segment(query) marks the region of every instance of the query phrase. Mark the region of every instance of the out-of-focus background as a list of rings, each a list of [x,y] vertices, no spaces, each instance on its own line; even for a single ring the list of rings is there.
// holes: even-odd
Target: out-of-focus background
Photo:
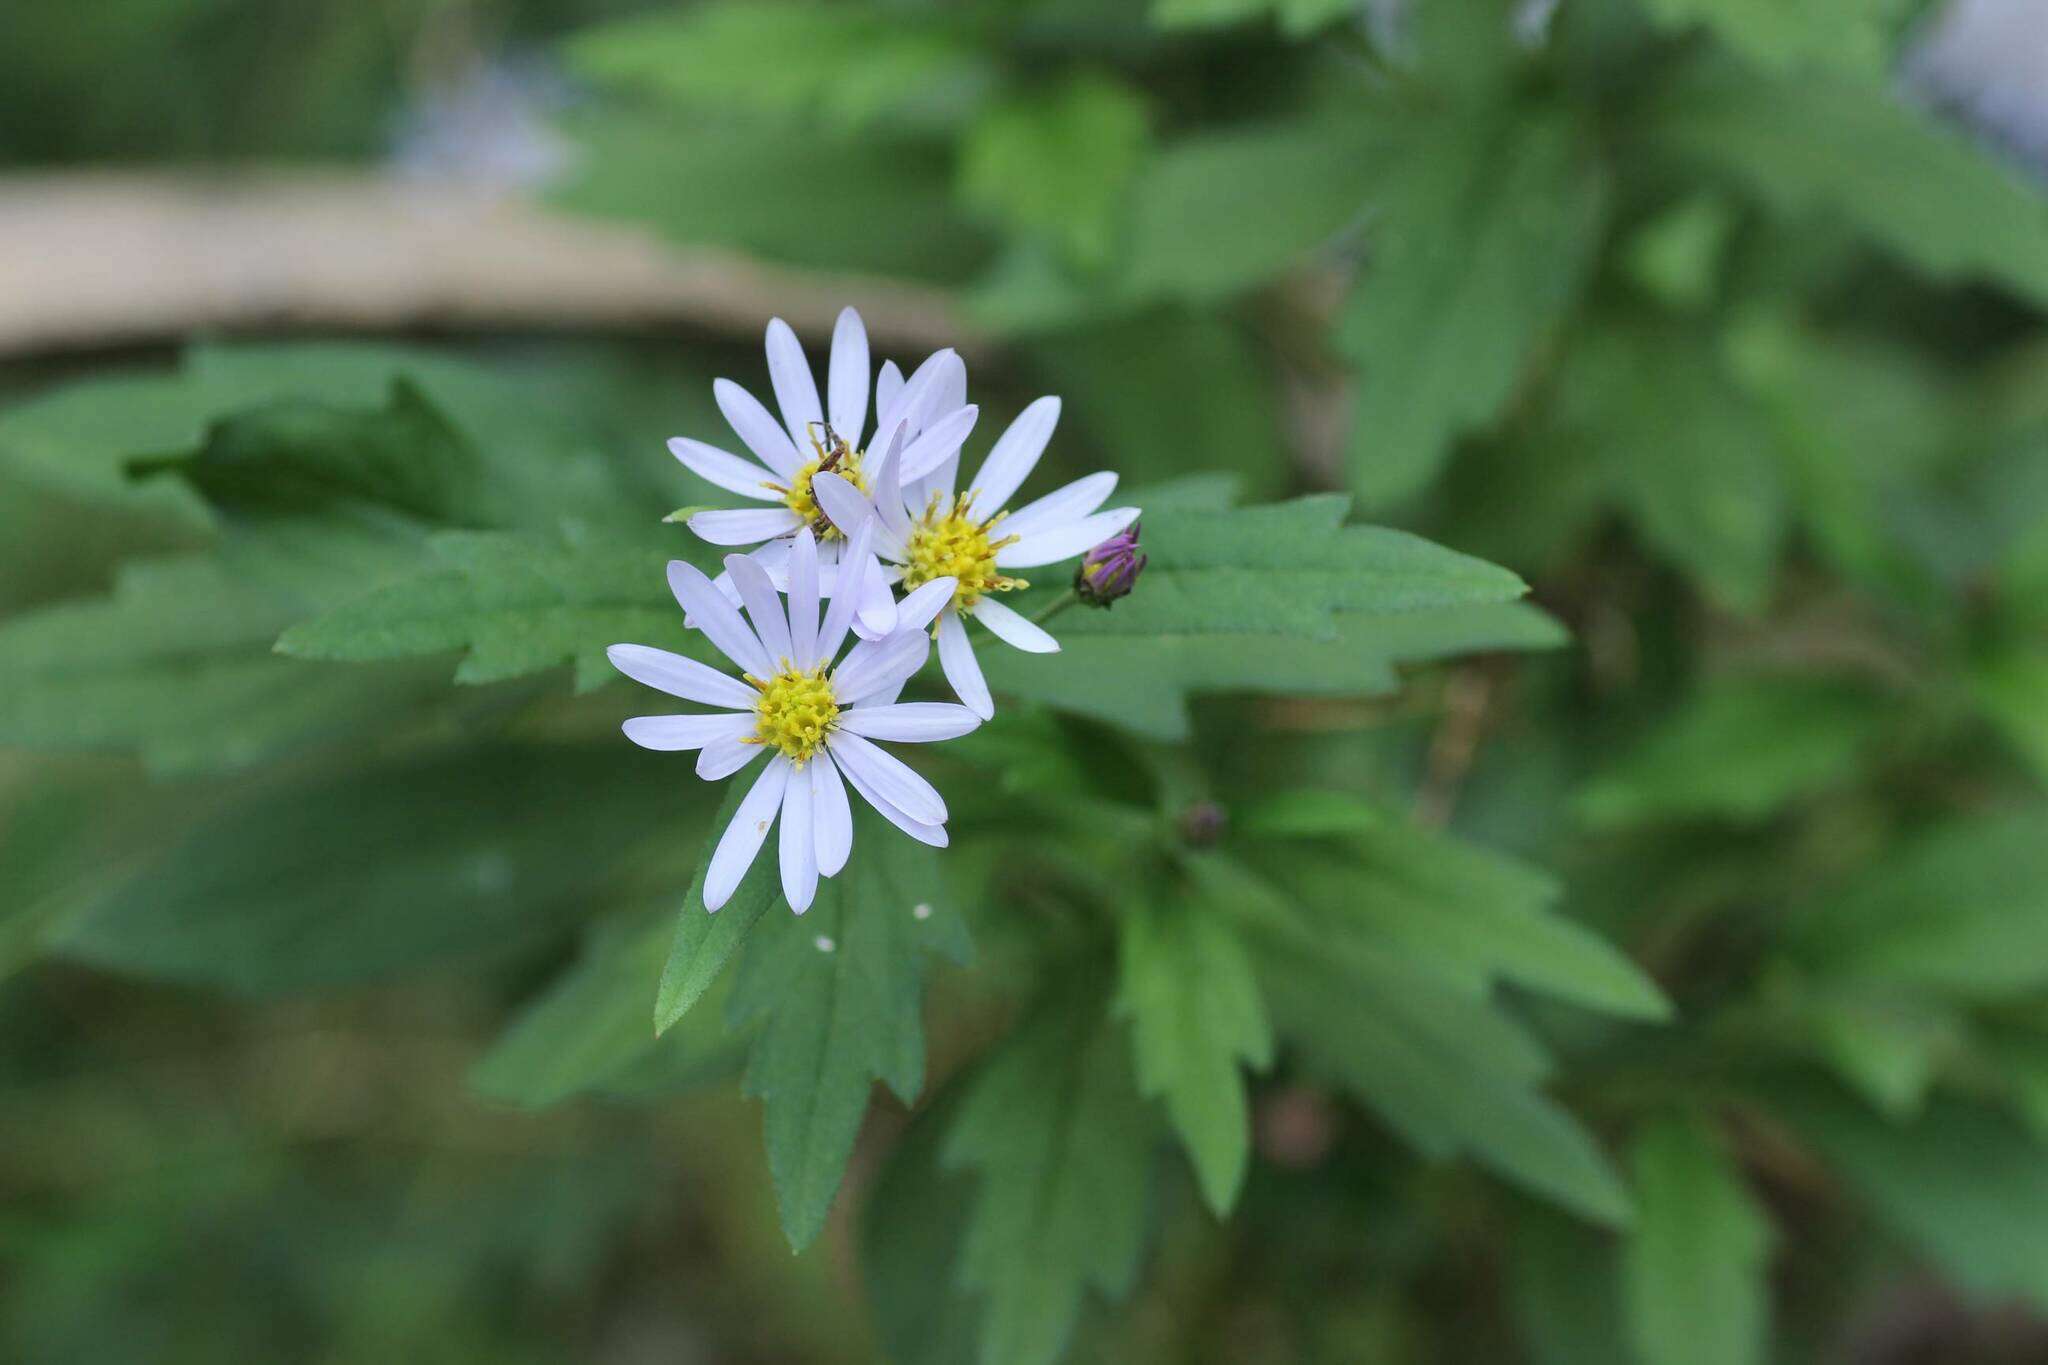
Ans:
[[[658,518],[696,497],[661,442],[720,433],[710,379],[763,384],[760,325],[786,316],[818,357],[839,306],[859,304],[882,357],[961,347],[989,428],[1042,391],[1065,396],[1061,469],[1119,468],[1128,487],[1221,472],[1252,498],[1343,489],[1362,514],[1513,567],[1572,640],[1419,673],[1398,697],[1282,705],[1259,748],[1211,750],[1215,772],[1365,790],[1562,877],[1561,907],[1641,961],[1678,1006],[1671,1025],[1617,1045],[1556,1023],[1557,1093],[1616,1144],[1647,1094],[1711,1113],[1749,1195],[1710,1189],[1690,1223],[1766,1289],[1683,1273],[1688,1239],[1640,1253],[1467,1175],[1434,1173],[1324,1082],[1284,1069],[1254,1090],[1255,1172],[1232,1222],[1168,1204],[1131,1297],[1089,1310],[1074,1358],[1128,1361],[2048,1361],[2048,881],[2048,10],[2036,0],[1410,0],[791,0],[11,0],[0,8],[0,1122],[0,1359],[12,1361],[851,1361],[968,1358],[958,1322],[922,1320],[859,1222],[907,1115],[880,1101],[824,1239],[793,1259],[776,1228],[754,1107],[716,1046],[602,1066],[518,1050],[533,1000],[631,1036],[651,997],[562,984],[586,929],[672,915],[708,808],[686,772],[616,741],[621,689],[573,697],[563,671],[456,690],[445,661],[353,667],[277,657],[279,631],[387,572],[386,546],[333,530],[235,529],[131,462],[193,450],[216,420],[291,399],[374,413],[404,375],[478,443],[532,477],[527,505],[593,535],[681,536]],[[933,1074],[970,1057],[1001,1015],[979,978],[948,971],[934,983]],[[1729,1318],[1660,1321],[1638,1267],[1659,1254]]]

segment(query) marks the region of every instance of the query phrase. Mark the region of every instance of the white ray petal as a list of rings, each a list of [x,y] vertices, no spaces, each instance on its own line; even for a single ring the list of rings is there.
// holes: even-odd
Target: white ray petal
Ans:
[[[882,362],[875,384],[875,411],[878,421],[895,406],[904,384],[904,378],[898,366],[891,360]],[[883,429],[878,425],[876,430],[878,437]]]
[[[898,630],[922,630],[933,622],[952,599],[957,587],[957,579],[949,576],[929,581],[906,595],[898,604]]]
[[[920,480],[937,469],[949,458],[956,455],[960,447],[971,433],[978,418],[978,406],[967,405],[948,412],[929,425],[905,449],[900,459],[899,478],[907,483]]]
[[[929,654],[930,642],[921,630],[899,630],[882,641],[862,643],[849,653],[832,675],[831,684],[835,700],[843,707],[853,705],[886,687],[899,685],[921,667]]]
[[[771,662],[796,661],[798,657],[793,650],[782,602],[766,570],[754,560],[742,554],[726,557],[725,563],[745,607],[746,613]]]
[[[748,742],[743,736],[738,738],[721,738],[705,745],[700,752],[695,767],[696,776],[705,781],[718,781],[743,769],[763,754],[772,751],[762,744]]]
[[[833,334],[828,370],[828,415],[835,432],[855,449],[861,449],[868,404],[870,354],[867,334],[857,310],[849,306],[839,313]]]
[[[761,501],[779,501],[784,495],[776,475],[759,465],[706,443],[684,437],[669,439],[667,446],[671,453],[692,472],[713,485],[742,496]]]
[[[1005,430],[969,486],[977,513],[985,519],[1001,509],[1034,469],[1050,439],[1061,413],[1061,399],[1048,396],[1032,402]]]
[[[627,738],[640,747],[660,751],[683,751],[700,749],[719,739],[734,739],[753,732],[755,720],[751,715],[728,713],[710,715],[669,715],[636,717],[624,721],[622,729]]]
[[[993,702],[964,625],[957,611],[949,610],[941,615],[938,622],[937,639],[942,669],[960,701],[985,721],[994,715]]]
[[[758,698],[753,688],[701,662],[664,650],[637,644],[618,644],[608,647],[607,657],[620,672],[639,682],[685,700],[750,713]]]
[[[688,520],[689,529],[701,539],[712,544],[724,546],[750,546],[790,534],[803,524],[802,517],[785,507],[711,510],[695,513]]]
[[[716,911],[728,901],[756,857],[781,804],[791,770],[790,760],[778,754],[765,768],[741,802],[712,855],[705,874],[703,897],[707,910]]]
[[[826,877],[836,876],[844,867],[850,854],[853,835],[851,812],[843,780],[828,749],[816,753],[807,766],[811,784],[815,855],[819,873]]]
[[[815,846],[811,779],[800,769],[792,772],[785,784],[782,801],[778,851],[782,884],[786,900],[795,913],[801,915],[810,907],[817,889],[819,869]]]
[[[872,515],[869,498],[842,476],[834,472],[822,472],[815,475],[811,482],[813,496],[833,524],[842,534],[848,536]]]
[[[1046,631],[1014,610],[992,598],[984,598],[971,609],[971,614],[999,638],[1014,647],[1029,653],[1048,654],[1060,652],[1059,642]]]
[[[995,559],[997,566],[1007,568],[1034,567],[1078,556],[1120,532],[1139,517],[1141,509],[1128,507],[1093,514],[1075,521],[1034,532],[997,552]]]
[[[945,848],[949,841],[944,825],[926,823],[914,819],[881,795],[853,770],[842,765],[839,769],[847,784],[851,785],[867,803],[891,823],[919,841],[934,847]]]
[[[796,536],[792,547],[786,603],[793,660],[807,660],[816,658],[820,594],[816,544],[807,526]]]
[[[956,738],[971,732],[981,724],[981,718],[964,706],[947,703],[900,703],[896,704],[858,706],[841,712],[837,719],[839,728],[870,739],[900,742],[933,742]]]
[[[771,384],[787,431],[800,455],[809,448],[810,424],[822,422],[823,415],[814,378],[801,346],[792,329],[781,318],[775,318],[768,324],[765,341]]]
[[[899,618],[897,606],[889,585],[877,571],[865,577],[860,584],[858,606],[858,623],[865,638],[882,638],[893,632],[898,626]]]
[[[872,517],[863,520],[851,539],[842,549],[838,569],[835,574],[830,607],[826,612],[813,657],[798,662],[807,669],[828,662],[838,654],[859,603],[863,577],[880,577],[870,550],[876,524]]]
[[[912,768],[867,740],[843,730],[834,730],[827,743],[842,771],[916,821],[926,824],[943,824],[947,817],[945,803],[935,788]]]
[[[786,481],[793,477],[802,463],[798,451],[781,425],[751,393],[733,381],[721,378],[714,381],[714,397],[724,417],[741,440],[767,467]]]
[[[1083,477],[1059,488],[1011,513],[1000,526],[1001,533],[1021,536],[1078,520],[1095,511],[1113,493],[1118,481],[1117,473],[1105,471]]]
[[[673,594],[701,632],[745,673],[764,679],[772,675],[774,667],[759,639],[741,617],[738,610],[699,569],[685,561],[675,560],[668,564],[668,580]]]

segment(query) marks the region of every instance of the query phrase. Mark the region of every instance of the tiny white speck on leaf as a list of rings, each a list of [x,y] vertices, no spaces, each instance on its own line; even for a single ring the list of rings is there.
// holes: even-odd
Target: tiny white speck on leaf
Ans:
[[[912,913],[915,919],[922,921],[930,918],[933,913],[933,907],[927,903],[918,903],[913,908]]]
[[[827,936],[820,935],[814,940],[816,948],[822,953],[829,953],[835,951],[836,945],[834,940]]]

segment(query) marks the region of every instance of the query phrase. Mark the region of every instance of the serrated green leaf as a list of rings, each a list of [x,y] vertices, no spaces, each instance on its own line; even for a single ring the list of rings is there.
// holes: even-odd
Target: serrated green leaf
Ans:
[[[1077,264],[1093,267],[1106,259],[1114,243],[1114,231],[1123,201],[1150,141],[1148,105],[1139,89],[1101,74],[1080,74],[1049,90],[1011,98],[986,109],[967,130],[960,149],[960,192],[965,202],[1007,228],[1048,240]]]
[[[608,645],[625,641],[681,649],[692,645],[664,582],[668,553],[638,541],[625,544],[580,542],[503,532],[449,532],[430,538],[429,549],[446,568],[406,579],[291,627],[276,640],[279,651],[296,657],[357,662],[466,651],[454,675],[460,683],[502,681],[574,662],[598,666]]]
[[[1241,1066],[1263,1071],[1272,1061],[1272,1039],[1253,966],[1231,924],[1200,906],[1139,905],[1121,921],[1118,1013],[1129,1020],[1140,1093],[1162,1100],[1196,1170],[1205,1199],[1218,1216],[1228,1213],[1241,1187],[1250,1150],[1249,1117]]]
[[[1893,32],[1908,7],[1897,0],[1810,0],[1790,4],[1777,0],[1644,0],[1644,6],[1663,27],[1678,31],[1705,26],[1729,48],[1764,69],[1781,72],[1802,68],[1826,68],[1875,78],[1883,76],[1889,64]]]
[[[880,1079],[907,1104],[916,1101],[925,1072],[922,1013],[925,954],[934,951],[965,960],[965,929],[940,893],[935,853],[864,811],[856,820],[855,853],[844,873],[823,883],[813,907],[801,918],[775,907],[750,937],[726,1007],[732,1030],[756,1030],[744,1079],[745,1092],[762,1099],[768,1156],[784,1230],[794,1251],[808,1246],[822,1229],[853,1149],[874,1080]]]
[[[1761,77],[1722,61],[1700,61],[1671,82],[1663,101],[1643,127],[1658,144],[1738,178],[1775,208],[1791,216],[1823,211],[1839,216],[1905,260],[1941,280],[1991,280],[2037,302],[2048,301],[2048,196],[1903,100],[1884,84],[1812,70],[1790,80]]]
[[[1567,639],[1559,624],[1538,610],[1516,602],[1382,616],[1338,615],[1335,640],[1259,635],[1184,636],[1141,639],[1066,633],[1064,615],[1051,628],[1064,636],[1060,655],[1038,656],[1007,649],[986,651],[980,656],[992,686],[1001,694],[1101,719],[1149,737],[1172,741],[1187,738],[1189,697],[1204,694],[1366,697],[1394,692],[1400,686],[1395,666],[1481,651],[1555,648]]]
[[[1705,818],[1756,821],[1769,818],[1794,801],[1843,785],[1857,775],[1858,760],[1880,739],[1890,706],[1868,690],[1826,678],[1729,678],[1711,684],[1582,790],[1577,804],[1582,817],[1597,827],[1623,827],[1663,819]]]
[[[748,780],[743,776],[729,782],[719,807],[709,824],[692,884],[675,921],[671,946],[662,971],[654,1013],[655,1033],[664,1033],[702,999],[722,972],[728,959],[745,941],[771,907],[785,908],[775,857],[757,856],[727,902],[715,913],[705,909],[702,889],[713,849],[734,816],[748,789]]]
[[[963,29],[914,13],[857,4],[826,4],[795,0],[773,4],[724,2],[639,14],[584,28],[567,45],[570,67],[592,83],[644,93],[684,106],[723,112],[736,107],[776,115],[815,116],[833,128],[852,130],[886,116],[943,124],[970,107],[994,81],[988,58]]]
[[[881,1343],[892,1365],[957,1365],[973,1359],[981,1324],[977,1305],[958,1285],[955,1272],[974,1188],[971,1174],[942,1167],[941,1147],[959,1109],[960,1088],[955,1086],[921,1109],[889,1154],[866,1199],[861,1217],[859,1265]]]
[[[642,1088],[657,1071],[672,1085],[678,1076],[719,1074],[721,1063],[737,1052],[738,1043],[722,1033],[715,1008],[704,1017],[707,1027],[672,1031],[659,1041],[647,1018],[646,995],[658,979],[673,933],[666,914],[625,922],[609,918],[587,936],[581,956],[524,1009],[468,1074],[470,1085],[484,1096],[538,1109],[587,1092]]]
[[[1625,1248],[1623,1281],[1632,1339],[1645,1365],[1755,1365],[1765,1359],[1770,1309],[1764,1279],[1772,1237],[1768,1222],[1713,1133],[1693,1118],[1652,1119],[1636,1136],[1630,1157],[1637,1198],[1637,1220]]]
[[[2048,982],[2048,815],[2036,807],[1959,821],[1905,842],[1795,928],[1793,941],[1800,958],[1826,979],[1913,987],[1952,999],[1994,1001],[2020,997]]]
[[[479,453],[412,382],[395,379],[382,409],[353,409],[305,400],[284,401],[237,413],[211,423],[197,448],[177,454],[151,454],[130,461],[130,471],[139,477],[175,472],[217,506],[237,512],[269,515],[318,512],[337,502],[380,506],[430,522],[462,525],[492,521],[490,490]]]
[[[1371,508],[1412,496],[1432,480],[1456,437],[1490,423],[1515,390],[1535,346],[1570,306],[1593,252],[1605,214],[1605,178],[1573,123],[1560,116],[1521,111],[1511,120],[1443,118],[1402,157],[1380,190],[1371,264],[1354,286],[1336,333],[1339,346],[1361,371],[1349,460],[1351,486]]]
[[[132,973],[259,993],[315,989],[415,970],[446,957],[488,954],[520,945],[588,902],[593,873],[669,818],[655,764],[637,762],[608,745],[602,750],[534,748],[467,750],[376,767],[338,777],[327,773],[260,789],[215,814],[64,928],[54,947],[67,956]]]
[[[979,1178],[957,1270],[960,1285],[987,1298],[979,1358],[983,1365],[1049,1365],[1060,1357],[1089,1290],[1114,1301],[1129,1292],[1135,1276],[1144,1223],[1154,1122],[1135,1090],[1124,1040],[1107,1023],[1102,1007],[1076,991],[1035,1011],[984,1063],[967,1090],[943,1155],[948,1167],[973,1167]]]

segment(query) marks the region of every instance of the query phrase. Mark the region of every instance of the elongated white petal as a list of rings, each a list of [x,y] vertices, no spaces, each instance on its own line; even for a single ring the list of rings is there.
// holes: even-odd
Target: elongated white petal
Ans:
[[[823,415],[813,375],[795,334],[781,318],[773,318],[766,329],[766,352],[772,387],[787,430],[799,454],[808,451],[811,438],[810,424],[822,422]]]
[[[794,770],[786,782],[782,800],[779,839],[780,873],[786,900],[795,913],[801,915],[809,908],[815,896],[819,875],[815,843],[811,778],[801,770]]]
[[[1046,631],[1017,612],[992,598],[982,598],[970,613],[999,638],[1014,647],[1029,653],[1047,654],[1060,652],[1059,642]]]
[[[607,657],[620,672],[639,682],[685,700],[737,711],[751,711],[758,698],[751,687],[698,661],[664,650],[637,644],[618,644],[608,647]]]
[[[1088,516],[1076,521],[1034,532],[997,552],[995,562],[1000,567],[1029,567],[1051,563],[1081,555],[1124,529],[1141,514],[1139,508],[1121,508]]]
[[[881,364],[875,385],[875,411],[878,423],[876,430],[879,437],[884,429],[879,424],[880,420],[895,406],[904,384],[903,375],[894,361],[885,361]]]
[[[782,602],[766,570],[754,560],[742,554],[726,557],[725,563],[756,632],[771,661],[798,660],[793,650]]]
[[[802,464],[798,450],[783,427],[751,393],[731,380],[721,378],[714,381],[714,397],[722,413],[735,433],[765,466],[786,481],[793,477]]]
[[[725,546],[750,546],[790,534],[804,524],[800,516],[786,507],[729,509],[698,512],[687,519],[690,530],[708,543]]]
[[[899,478],[907,483],[922,479],[935,470],[947,459],[955,455],[972,430],[978,418],[978,406],[966,405],[946,413],[929,425],[905,449],[900,459]]]
[[[683,437],[668,440],[668,449],[683,464],[702,479],[730,492],[759,501],[779,501],[783,495],[777,484],[777,476],[755,463],[703,442]]]
[[[955,738],[969,733],[981,724],[981,718],[964,706],[945,703],[900,703],[896,704],[858,706],[841,712],[837,719],[839,728],[870,739],[903,742],[932,742]]]
[[[668,564],[668,580],[673,594],[698,629],[745,673],[764,679],[771,676],[774,669],[759,639],[741,617],[738,610],[701,571],[686,561],[676,560]]]
[[[755,720],[750,714],[720,713],[711,715],[670,715],[637,717],[626,720],[621,727],[627,738],[640,747],[660,751],[682,751],[700,749],[719,739],[734,739],[753,732]]]
[[[884,638],[898,627],[899,615],[896,603],[888,584],[877,572],[866,576],[861,583],[858,605],[858,623],[863,628],[861,633],[870,638]]]
[[[929,655],[930,643],[921,630],[900,630],[883,640],[863,643],[849,653],[832,675],[831,684],[835,700],[842,707],[854,705],[885,687],[897,685],[915,673]]]
[[[868,400],[870,355],[867,334],[857,310],[848,306],[839,315],[834,329],[828,369],[828,415],[836,433],[857,450],[861,447]]]
[[[793,540],[786,593],[786,604],[793,661],[814,658],[819,620],[819,575],[816,545],[810,529],[806,526]]]
[[[741,802],[712,855],[705,874],[703,897],[707,910],[716,911],[727,902],[753,862],[780,807],[792,766],[787,758],[778,755],[765,768]]]
[[[926,823],[914,819],[881,795],[852,769],[841,765],[839,771],[847,784],[852,786],[870,806],[885,818],[915,839],[934,847],[945,848],[949,841],[944,825],[940,823]]]
[[[877,544],[878,553],[901,562],[906,557],[911,525],[898,472],[904,428],[898,426],[872,475],[872,507],[886,534]]]
[[[948,816],[944,802],[935,788],[912,768],[867,740],[844,730],[834,730],[827,743],[842,771],[920,824],[943,824]]]
[[[833,660],[841,647],[860,600],[863,578],[880,578],[870,548],[876,524],[872,517],[864,519],[842,550],[833,588],[830,607],[826,612],[814,652],[810,659],[798,661],[807,669]]]
[[[813,477],[811,485],[814,498],[840,533],[848,536],[872,515],[869,498],[836,472],[820,472]]]
[[[948,610],[938,619],[937,638],[942,670],[960,701],[985,721],[994,715],[993,702],[964,625],[957,611]]]
[[[934,392],[958,358],[949,348],[934,353],[911,374],[895,396],[895,400],[888,408],[878,411],[877,432],[890,432],[898,423],[907,424],[909,438],[914,438],[924,427],[932,410],[929,406]]]
[[[1035,467],[1052,435],[1061,412],[1061,399],[1048,396],[1034,401],[1013,421],[998,440],[969,487],[974,496],[974,505],[981,516],[986,518],[1002,508]]]
[[[898,630],[922,630],[933,622],[952,599],[957,587],[957,579],[949,576],[929,581],[906,595],[898,604]]]
[[[942,502],[952,503],[960,461],[959,453],[956,449],[925,474],[915,486],[915,492],[911,495],[919,506],[929,506],[936,495]]]
[[[850,854],[853,832],[850,807],[841,776],[829,750],[820,750],[805,767],[810,777],[815,856],[819,874],[826,877],[836,876],[844,867]]]
[[[1076,480],[1012,512],[1000,526],[1001,533],[1022,536],[1079,520],[1094,512],[1113,493],[1118,481],[1117,473],[1104,471]]]
[[[763,754],[773,752],[762,744],[747,742],[746,736],[721,738],[706,744],[700,752],[695,767],[696,776],[705,781],[718,781],[743,769]],[[750,726],[747,735],[753,733]]]

